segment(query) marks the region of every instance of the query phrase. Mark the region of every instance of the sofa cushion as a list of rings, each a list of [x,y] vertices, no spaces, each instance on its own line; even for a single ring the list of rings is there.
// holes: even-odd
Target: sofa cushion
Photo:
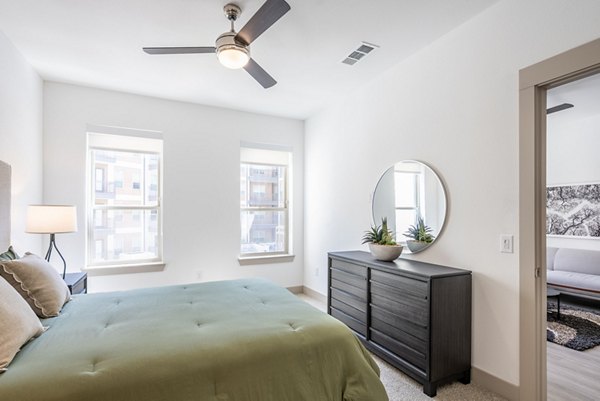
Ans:
[[[600,295],[600,275],[592,275],[581,273],[562,271],[555,271],[547,271],[547,283],[549,285],[571,289],[583,290],[596,293],[596,294]]]
[[[600,275],[600,251],[586,250],[577,249],[559,248],[554,257],[554,271],[565,271],[590,274],[593,275]]]
[[[547,247],[547,269],[550,270],[554,270],[554,264],[556,252],[558,251],[558,248]]]

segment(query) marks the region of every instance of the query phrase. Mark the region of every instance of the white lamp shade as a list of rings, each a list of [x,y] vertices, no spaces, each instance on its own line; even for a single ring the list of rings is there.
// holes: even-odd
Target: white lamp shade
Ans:
[[[218,51],[218,58],[221,64],[226,67],[232,69],[238,69],[244,67],[248,63],[249,59],[248,53],[238,49],[234,48],[229,48]]]
[[[31,233],[49,234],[77,232],[77,222],[76,207],[68,205],[30,205],[28,208],[27,217],[26,232]]]

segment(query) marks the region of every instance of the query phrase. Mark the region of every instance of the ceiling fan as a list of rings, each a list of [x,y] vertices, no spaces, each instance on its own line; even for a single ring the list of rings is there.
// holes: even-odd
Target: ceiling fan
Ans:
[[[250,44],[292,8],[285,0],[267,0],[237,34],[234,29],[234,23],[241,13],[240,7],[234,4],[227,4],[224,8],[225,15],[231,23],[231,30],[219,36],[214,47],[143,47],[144,52],[152,55],[175,54],[216,53],[221,64],[227,68],[236,69],[243,68],[261,85],[265,88],[270,88],[278,82],[250,57]]]

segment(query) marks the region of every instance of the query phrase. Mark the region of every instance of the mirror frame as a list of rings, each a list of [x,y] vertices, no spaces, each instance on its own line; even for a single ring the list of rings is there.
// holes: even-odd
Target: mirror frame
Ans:
[[[444,231],[447,223],[449,206],[448,193],[443,180],[436,170],[429,164],[419,160],[409,159],[405,159],[394,163],[389,167],[380,175],[371,197],[371,217],[374,225],[377,225],[374,207],[376,191],[381,181],[385,175],[390,169],[394,168],[397,163],[410,162],[418,163],[426,167],[434,174],[438,181],[442,190],[444,197],[444,206],[443,221],[439,231],[435,237],[434,241],[427,246],[419,250],[412,252],[414,251],[409,250],[406,244],[406,240],[402,241],[398,241],[398,233],[395,231],[395,240],[404,247],[403,253],[414,254],[424,251],[432,246],[437,241]]]

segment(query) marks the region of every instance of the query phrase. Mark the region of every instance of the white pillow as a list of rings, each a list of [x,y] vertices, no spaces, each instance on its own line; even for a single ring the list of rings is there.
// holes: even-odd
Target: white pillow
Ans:
[[[25,344],[32,338],[38,336],[43,333],[44,329],[39,320],[28,304],[14,288],[7,282],[0,277],[0,373],[4,371],[20,349]]]

